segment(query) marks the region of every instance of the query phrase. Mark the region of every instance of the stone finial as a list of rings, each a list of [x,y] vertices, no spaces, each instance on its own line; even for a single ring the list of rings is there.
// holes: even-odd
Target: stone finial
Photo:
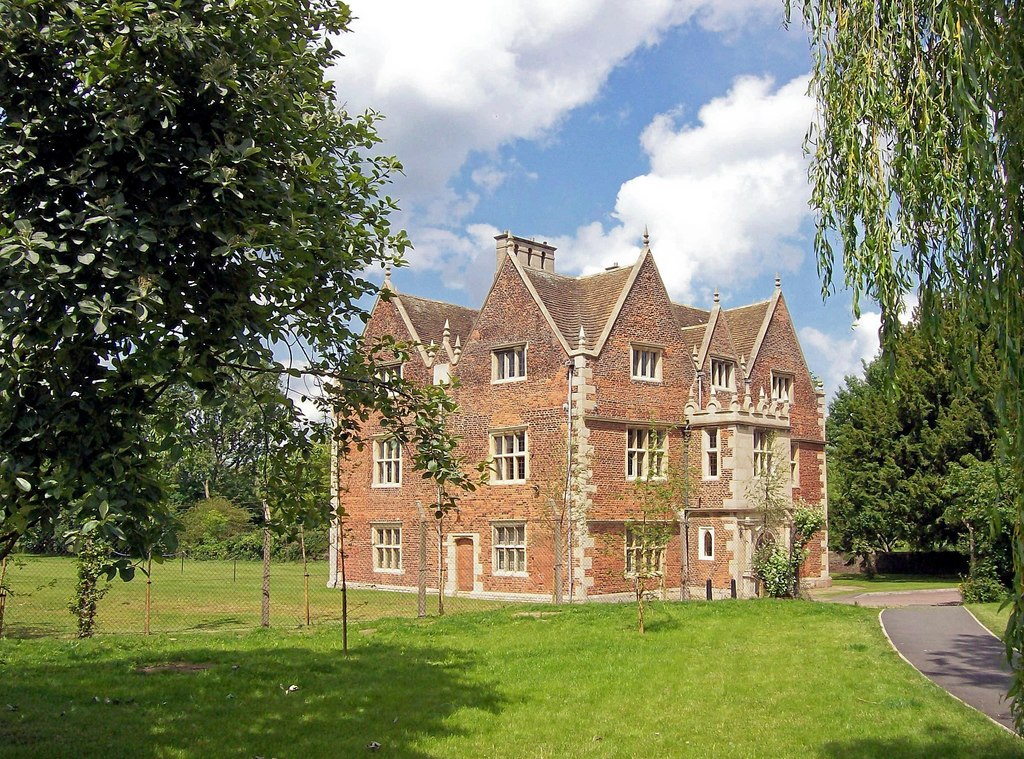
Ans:
[[[716,412],[721,408],[714,385],[710,386],[709,396],[706,409],[712,413]]]
[[[699,358],[699,353],[698,346],[694,345],[691,352],[691,357],[695,371],[699,369],[699,364],[698,366]]]
[[[777,289],[781,289],[781,279],[780,275],[776,272],[775,281],[775,288]]]
[[[584,350],[586,346],[586,337],[584,328],[581,324],[578,335],[578,350]]]
[[[385,281],[390,281],[392,269],[392,265],[389,260],[385,265]]]
[[[713,298],[714,304],[718,305],[720,302],[720,294],[718,288],[715,288]]]
[[[427,354],[432,357],[436,354],[437,350],[437,346],[434,340],[432,338],[426,349]]]
[[[739,362],[740,371],[744,378],[746,376],[746,359],[745,355],[741,355]]]
[[[757,405],[757,409],[759,413],[765,413],[769,406],[767,394],[764,386],[760,386],[759,399]]]
[[[447,342],[450,338],[450,326],[449,321],[447,318],[444,323],[443,330],[443,340]]]
[[[453,353],[453,361],[457,364],[462,352],[461,341],[461,336],[456,336]]]
[[[642,239],[644,248],[649,248],[650,238],[648,228],[646,224],[645,225]]]

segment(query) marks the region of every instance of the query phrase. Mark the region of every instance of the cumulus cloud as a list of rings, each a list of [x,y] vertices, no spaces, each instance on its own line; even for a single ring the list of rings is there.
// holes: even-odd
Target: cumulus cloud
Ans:
[[[354,110],[373,108],[387,115],[379,129],[389,149],[404,162],[406,174],[397,191],[407,209],[416,207],[425,223],[453,223],[474,204],[444,189],[473,152],[489,153],[517,139],[536,139],[548,135],[570,111],[594,99],[611,71],[637,50],[657,43],[670,28],[692,19],[712,30],[734,27],[753,14],[780,13],[777,3],[766,0],[648,0],[638,3],[622,3],[617,0],[523,0],[500,3],[456,0],[430,4],[421,0],[352,0],[352,33],[336,41],[345,56],[330,74],[336,82],[339,100]],[[493,172],[481,177],[485,187],[498,176]]]
[[[849,333],[843,336],[828,334],[814,327],[803,327],[798,331],[801,342],[808,354],[807,358],[812,365],[827,367],[823,380],[828,398],[832,396],[841,386],[847,376],[863,376],[863,365],[871,362],[879,353],[879,329],[881,325],[881,314],[877,312],[863,312],[860,319],[851,326]]]
[[[863,377],[863,366],[879,356],[882,313],[875,311],[862,312],[860,319],[852,324],[848,333],[844,335],[829,334],[813,327],[805,327],[799,330],[799,336],[811,365],[828,367],[823,378],[827,395],[830,399],[844,383],[846,377],[851,376]],[[901,323],[908,324],[912,319],[919,300],[915,293],[904,295],[901,312],[898,317]]]
[[[612,263],[634,260],[643,227],[648,226],[659,267],[673,297],[692,301],[705,289],[743,284],[765,273],[796,270],[801,260],[800,227],[809,214],[806,163],[801,143],[813,115],[813,102],[806,94],[808,81],[805,75],[776,88],[771,78],[743,77],[735,81],[728,93],[702,106],[694,123],[683,123],[678,113],[659,114],[644,131],[640,142],[650,161],[650,171],[621,185],[613,215],[615,222],[608,229],[596,221],[581,228],[574,235],[556,240],[562,252],[561,263],[587,273]]]

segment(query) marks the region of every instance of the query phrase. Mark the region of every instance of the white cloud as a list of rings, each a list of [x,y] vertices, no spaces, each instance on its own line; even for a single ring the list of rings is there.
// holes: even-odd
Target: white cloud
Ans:
[[[613,0],[521,0],[503,3],[462,0],[430,3],[419,0],[352,0],[352,33],[336,41],[345,56],[332,71],[340,100],[354,110],[373,108],[388,117],[379,127],[387,148],[404,162],[406,175],[396,190],[406,209],[418,209],[425,223],[454,224],[475,204],[444,190],[473,152],[490,153],[514,140],[546,137],[570,111],[594,99],[612,70],[640,48],[656,44],[668,29],[692,19],[715,31],[736,27],[752,15],[766,13],[782,16],[775,0],[650,0],[626,4]]]
[[[776,89],[771,78],[744,77],[735,81],[728,93],[702,106],[694,124],[680,124],[677,114],[659,114],[645,130],[640,141],[650,161],[650,171],[621,185],[613,215],[618,223],[606,229],[597,221],[581,228],[574,235],[556,240],[561,252],[561,265],[586,272],[598,270],[611,263],[632,261],[637,256],[640,233],[648,226],[656,259],[671,295],[682,300],[694,300],[698,290],[743,284],[763,274],[797,269],[803,255],[798,243],[801,223],[809,216],[807,166],[801,144],[813,114],[813,102],[806,94],[808,77],[800,77]]]
[[[879,353],[879,329],[881,325],[881,314],[877,312],[862,312],[860,319],[851,326],[850,331],[846,336],[837,336],[823,332],[813,327],[804,327],[799,330],[800,341],[808,354],[807,359],[812,366],[827,367],[823,379],[827,396],[831,398],[842,385],[847,376],[863,376],[863,365],[874,359]]]

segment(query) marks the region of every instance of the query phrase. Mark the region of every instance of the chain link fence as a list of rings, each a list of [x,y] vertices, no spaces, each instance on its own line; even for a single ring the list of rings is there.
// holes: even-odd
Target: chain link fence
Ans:
[[[251,629],[262,625],[263,599],[263,563],[257,560],[200,560],[177,554],[155,559],[128,583],[116,578],[103,585],[106,589],[97,607],[95,634],[154,634]],[[269,626],[277,628],[293,628],[322,624],[341,624],[345,612],[351,625],[388,617],[414,618],[421,615],[417,594],[349,587],[343,600],[342,590],[328,587],[329,568],[326,558],[304,563],[300,561],[271,561],[269,577]],[[70,608],[78,581],[76,557],[14,554],[0,568],[0,637],[69,637],[77,635],[77,618]],[[505,606],[510,602],[482,600],[457,596],[443,598],[444,614],[487,610]],[[438,598],[435,590],[427,599],[425,612],[428,617],[438,615]]]

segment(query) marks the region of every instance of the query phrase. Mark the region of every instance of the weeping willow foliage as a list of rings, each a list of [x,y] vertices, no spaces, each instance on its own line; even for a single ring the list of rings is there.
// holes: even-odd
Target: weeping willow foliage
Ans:
[[[925,328],[939,325],[941,303],[952,303],[972,323],[980,314],[991,325],[996,348],[1001,451],[1018,494],[1024,493],[1024,300],[1024,199],[1024,6],[1015,0],[786,0],[787,14],[803,18],[814,56],[813,90],[820,108],[807,140],[811,156],[812,203],[818,210],[816,244],[826,297],[840,280],[853,291],[855,311],[864,296],[876,300],[883,308],[882,343],[895,339],[904,295],[917,289]],[[1024,649],[1024,497],[1017,494],[1013,511],[1014,593],[1005,645],[1016,672],[1011,693],[1018,727],[1024,723],[1024,671],[1018,654]],[[964,379],[978,379],[979,366],[968,361]]]

